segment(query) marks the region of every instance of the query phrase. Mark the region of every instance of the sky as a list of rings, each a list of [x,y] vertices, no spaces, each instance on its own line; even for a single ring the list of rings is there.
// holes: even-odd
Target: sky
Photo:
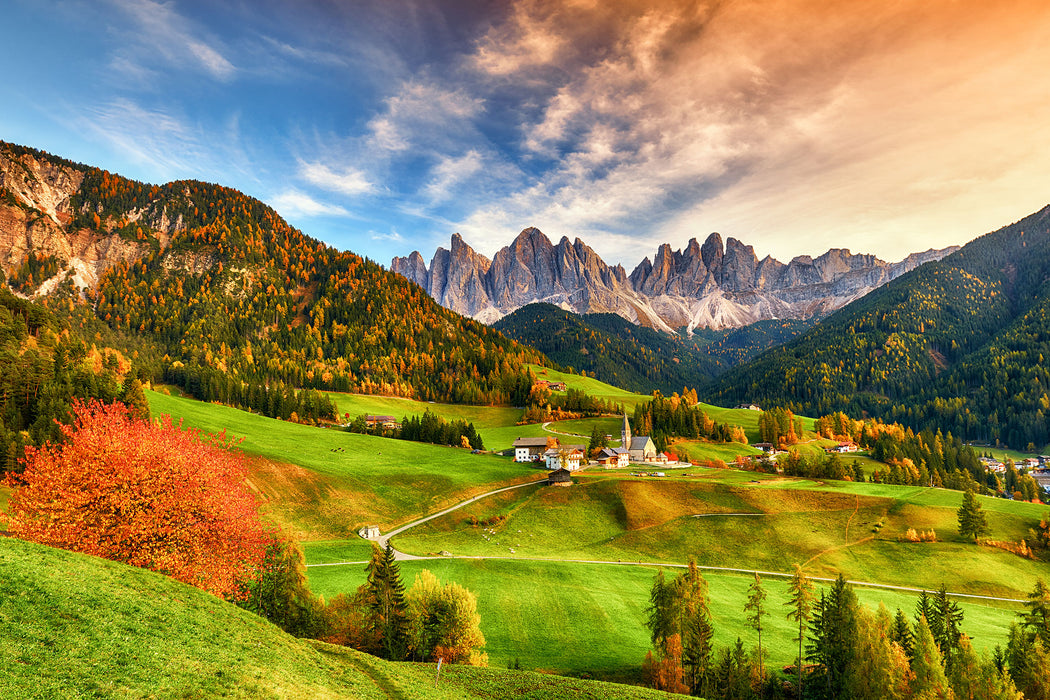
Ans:
[[[837,247],[896,261],[912,252],[964,243],[1050,204],[1050,4],[1042,0],[709,0],[460,0],[0,0],[0,137],[149,183],[193,178],[233,187],[267,203],[303,232],[387,265],[392,257],[419,250],[426,260],[457,231],[476,250],[490,256],[526,227],[537,226],[553,239],[580,237],[610,263],[632,268],[665,241],[676,249],[716,231],[783,261]]]

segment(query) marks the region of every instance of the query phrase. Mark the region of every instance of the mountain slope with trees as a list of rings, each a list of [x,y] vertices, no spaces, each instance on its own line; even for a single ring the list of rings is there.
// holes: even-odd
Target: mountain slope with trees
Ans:
[[[1050,211],[1049,207],[974,241],[951,256],[916,269],[837,312],[802,337],[724,375],[712,385],[708,398],[716,402],[754,401],[783,406],[798,413],[820,415],[844,408],[854,416],[867,414],[922,429],[941,430],[969,440],[999,442],[1018,448],[1040,448],[1050,440],[1050,372],[1044,360],[1050,356]]]
[[[560,365],[583,371],[605,382],[634,391],[648,393],[655,389],[668,394],[688,386],[700,386],[732,367],[769,348],[795,337],[811,326],[811,321],[760,321],[743,328],[724,330],[696,329],[691,336],[664,333],[632,323],[616,314],[602,313],[579,315],[547,303],[533,303],[520,308],[496,322],[492,327],[505,335],[535,348]]]
[[[149,337],[166,355],[154,377],[181,385],[200,399],[222,401],[288,417],[291,411],[273,410],[290,388],[377,393],[465,403],[522,403],[532,382],[524,363],[547,363],[542,355],[441,307],[416,285],[352,253],[339,251],[292,228],[268,206],[235,190],[191,180],[151,186],[23,147],[0,142],[0,263],[24,291],[83,286],[94,313],[110,328],[128,335]],[[35,277],[59,270],[46,280]]]

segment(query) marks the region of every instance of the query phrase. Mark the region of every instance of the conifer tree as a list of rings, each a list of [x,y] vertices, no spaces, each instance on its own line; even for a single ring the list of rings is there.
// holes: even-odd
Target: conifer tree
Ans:
[[[981,535],[988,533],[988,527],[986,517],[972,489],[968,489],[964,492],[962,505],[957,512],[959,524],[959,534],[964,537],[968,537],[972,535],[976,544]]]
[[[401,660],[405,658],[409,639],[409,622],[405,590],[392,546],[388,542],[385,550],[373,545],[372,557],[367,568],[367,595],[369,611],[369,627],[376,639],[383,657],[390,660]]]
[[[1035,587],[1032,592],[1027,595],[1028,600],[1023,603],[1029,612],[1021,614],[1025,628],[1036,635],[1041,640],[1043,648],[1050,650],[1050,590],[1042,579],[1038,579]]]
[[[906,616],[902,610],[898,608],[895,615],[893,625],[891,632],[891,639],[899,645],[906,656],[910,659],[913,652],[913,635],[908,621]]]
[[[911,686],[912,698],[950,700],[954,697],[945,674],[940,652],[925,618],[920,618],[916,628],[914,653],[911,664],[913,675]]]

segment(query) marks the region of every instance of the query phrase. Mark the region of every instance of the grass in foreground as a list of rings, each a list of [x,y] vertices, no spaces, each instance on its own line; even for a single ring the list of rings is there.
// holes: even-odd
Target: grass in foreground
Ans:
[[[525,697],[554,700],[582,697],[644,699],[672,696],[645,689],[496,669],[445,667],[437,684],[433,664],[390,663],[349,649],[293,638],[263,619],[200,591],[150,571],[11,539],[0,539],[0,698],[18,700],[77,698],[258,698],[383,700],[387,698],[444,700],[480,698],[499,700]]]

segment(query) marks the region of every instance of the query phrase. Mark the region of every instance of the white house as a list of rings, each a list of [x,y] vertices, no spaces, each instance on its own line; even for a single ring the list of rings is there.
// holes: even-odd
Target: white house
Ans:
[[[545,454],[546,468],[550,470],[566,469],[570,471],[575,471],[580,469],[582,459],[584,455],[583,451],[577,446],[565,446],[558,449],[553,449],[547,450]]]
[[[548,440],[553,440],[553,444],[557,447],[558,443],[557,439],[544,437],[530,438],[523,438],[519,437],[513,444],[515,451],[514,461],[523,463],[541,461],[545,453],[548,449]]]

